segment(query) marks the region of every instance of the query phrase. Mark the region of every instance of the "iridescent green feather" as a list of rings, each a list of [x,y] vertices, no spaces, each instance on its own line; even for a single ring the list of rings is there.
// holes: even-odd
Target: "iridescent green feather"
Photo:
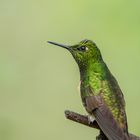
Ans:
[[[81,87],[80,85],[81,93],[81,97],[84,105],[86,109],[91,115],[95,115],[95,119],[100,127],[109,139],[110,140],[114,139],[115,140],[122,140],[122,136],[124,140],[128,140],[128,135],[127,122],[125,110],[125,104],[123,95],[121,90],[116,80],[113,76],[104,62],[101,55],[100,51],[94,42],[90,40],[84,40],[79,43],[75,45],[71,46],[68,46],[52,42],[48,42],[50,43],[64,48],[70,51],[70,52],[76,61],[79,67],[80,73]],[[88,90],[86,89],[90,89],[90,91]],[[111,129],[109,128],[112,127]]]

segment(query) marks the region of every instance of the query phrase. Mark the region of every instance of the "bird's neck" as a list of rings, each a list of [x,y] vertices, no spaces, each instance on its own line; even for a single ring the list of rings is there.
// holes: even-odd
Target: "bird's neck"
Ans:
[[[87,65],[79,67],[80,73],[80,77],[81,81],[88,80],[88,78],[92,78],[93,75],[95,78],[96,75],[102,79],[105,78],[106,74],[106,72],[107,68],[105,63],[104,62],[104,61],[95,62],[93,61],[89,61],[87,64]]]

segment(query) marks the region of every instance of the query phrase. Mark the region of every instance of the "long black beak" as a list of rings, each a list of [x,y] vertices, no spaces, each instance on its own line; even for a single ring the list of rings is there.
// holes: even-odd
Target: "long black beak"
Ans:
[[[61,47],[69,50],[71,48],[69,46],[57,43],[49,41],[48,42],[48,43],[59,46]]]

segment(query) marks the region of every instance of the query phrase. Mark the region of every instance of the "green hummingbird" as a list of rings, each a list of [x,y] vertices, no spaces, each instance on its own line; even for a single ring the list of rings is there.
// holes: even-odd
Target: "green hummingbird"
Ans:
[[[130,140],[129,136],[127,123],[127,119],[125,109],[125,103],[123,94],[119,86],[117,81],[113,75],[111,73],[103,59],[100,51],[96,44],[93,41],[85,39],[78,43],[79,44],[68,46],[70,45],[64,45],[49,41],[48,42],[48,43],[59,46],[66,49],[71,53],[78,65],[80,73],[80,89],[82,102],[86,110],[90,116],[94,117],[95,121],[106,136],[109,140]]]

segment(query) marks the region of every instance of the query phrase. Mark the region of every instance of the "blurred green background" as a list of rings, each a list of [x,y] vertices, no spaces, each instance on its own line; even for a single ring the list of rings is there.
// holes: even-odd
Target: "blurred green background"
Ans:
[[[140,100],[140,29],[140,0],[84,0],[33,0],[0,0],[0,140],[68,140],[75,139],[84,140],[95,139],[95,137],[98,133],[98,131],[72,122],[65,119],[63,110],[68,109],[85,114],[87,114],[83,107],[81,101],[77,88],[79,81],[79,73],[78,68],[70,53],[63,49],[47,44],[46,40],[54,41],[65,44],[73,44],[78,42],[85,38],[94,40],[101,50],[104,58],[110,69],[117,79],[124,93],[125,97],[129,128],[129,131],[140,136]]]

